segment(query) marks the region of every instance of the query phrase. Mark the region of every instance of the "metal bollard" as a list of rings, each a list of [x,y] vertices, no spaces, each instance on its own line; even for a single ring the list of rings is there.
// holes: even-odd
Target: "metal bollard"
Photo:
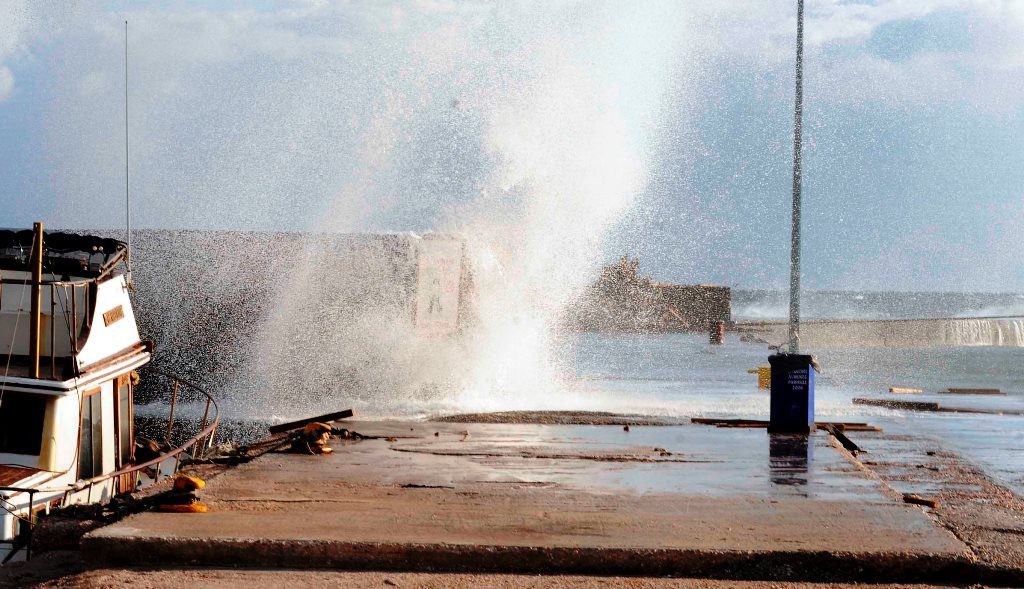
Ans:
[[[725,322],[720,320],[711,324],[709,336],[709,345],[723,345],[725,337]]]

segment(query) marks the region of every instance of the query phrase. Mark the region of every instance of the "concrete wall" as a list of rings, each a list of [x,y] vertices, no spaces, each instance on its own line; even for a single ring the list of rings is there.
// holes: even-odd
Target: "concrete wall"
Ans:
[[[292,364],[315,348],[329,348],[329,353],[344,357],[351,352],[335,337],[340,327],[355,324],[370,313],[414,327],[418,292],[427,283],[439,287],[446,312],[431,318],[425,330],[448,336],[458,329],[467,312],[460,303],[468,277],[456,260],[464,255],[461,241],[448,235],[423,238],[410,234],[314,234],[220,231],[142,230],[133,234],[134,311],[141,336],[156,341],[155,363],[185,378],[204,384],[216,392],[257,385],[251,376],[261,368],[253,363]],[[305,364],[303,372],[322,370],[324,374],[303,375],[316,382],[329,380],[338,366]],[[141,403],[155,395],[144,382],[138,393]],[[266,341],[269,331],[280,345],[268,351]],[[419,258],[419,243],[430,242],[431,250]],[[421,261],[433,270],[419,280]]]
[[[998,346],[1024,346],[1024,318],[1018,319],[955,318],[951,319],[879,320],[862,321],[850,320],[808,321],[802,322],[800,328],[801,346],[806,348],[821,347],[841,348],[848,347],[923,347],[985,345]],[[738,329],[749,338],[761,340],[773,345],[786,343],[788,336],[788,325],[780,322],[746,322],[738,325]]]

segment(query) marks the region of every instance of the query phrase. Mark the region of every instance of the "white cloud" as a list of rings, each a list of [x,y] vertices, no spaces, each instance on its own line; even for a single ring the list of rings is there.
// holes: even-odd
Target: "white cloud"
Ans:
[[[12,65],[20,61],[32,59],[32,46],[42,40],[53,38],[59,35],[63,25],[70,16],[78,12],[78,5],[56,0],[0,0],[0,102],[14,90],[17,82]]]
[[[0,0],[0,102],[8,97],[14,88],[14,77],[8,63],[19,51],[28,25],[26,1],[22,0]]]
[[[876,102],[899,108],[959,104],[996,114],[1019,112],[1024,106],[1024,86],[1018,83],[1024,73],[1024,2],[1013,0],[880,0],[876,2],[854,2],[843,0],[809,0],[805,10],[805,59],[806,91],[810,99],[838,102]],[[772,71],[790,77],[795,47],[795,2],[753,2],[736,0],[701,4],[693,8],[704,25],[699,34],[703,55],[708,58],[708,66],[729,69],[743,68],[760,77]],[[938,39],[901,60],[888,60],[874,54],[869,43],[880,28],[890,24],[919,23],[926,29],[932,18],[944,18],[944,26],[960,27],[969,46],[944,48],[946,29],[931,32]],[[783,90],[777,98],[789,95]]]
[[[130,11],[132,160],[140,203],[147,202],[152,220],[176,219],[176,224],[250,226],[272,222],[288,227],[306,227],[322,212],[320,223],[339,230],[350,229],[394,205],[408,206],[416,183],[395,170],[426,158],[425,138],[452,115],[454,103],[469,126],[492,116],[498,103],[566,67],[590,72],[603,95],[589,97],[620,109],[638,135],[652,125],[652,97],[663,89],[666,29],[676,36],[672,3],[643,5],[537,4],[495,5],[489,2],[423,1],[415,2],[357,3],[295,3],[278,10],[211,10],[185,3]],[[50,143],[60,164],[56,173],[60,193],[76,203],[117,193],[123,150],[116,129],[121,125],[123,17],[94,10],[77,15],[75,27],[68,27],[52,66],[59,80],[50,115]],[[450,173],[464,192],[474,171],[459,169]],[[177,204],[182,193],[204,195],[188,209]],[[458,142],[485,141],[485,131],[475,128]],[[577,82],[570,76],[561,81],[567,87]]]
[[[954,0],[884,0],[872,3],[854,2],[838,0],[819,0],[808,3],[805,30],[807,44],[811,46],[822,46],[840,43],[862,43],[868,39],[879,26],[898,21],[919,19],[941,10],[954,8],[964,3]]]

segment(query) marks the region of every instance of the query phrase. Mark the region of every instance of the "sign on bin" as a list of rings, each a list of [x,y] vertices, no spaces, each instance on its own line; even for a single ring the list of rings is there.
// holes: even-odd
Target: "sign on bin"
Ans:
[[[810,433],[814,428],[814,399],[815,361],[812,355],[792,354],[777,354],[769,357],[771,369],[771,390],[769,431],[779,433]]]

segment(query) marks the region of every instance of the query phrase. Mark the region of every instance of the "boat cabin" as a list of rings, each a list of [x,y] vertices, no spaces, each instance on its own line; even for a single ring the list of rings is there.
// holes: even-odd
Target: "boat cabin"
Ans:
[[[128,247],[118,240],[66,233],[44,233],[40,223],[31,231],[0,230],[0,507],[0,561],[13,552],[34,512],[58,505],[104,501],[116,493],[135,489],[136,480],[105,477],[133,463],[133,390],[139,375],[134,371],[150,361],[152,346],[140,339],[129,294],[130,283],[123,269]]]

